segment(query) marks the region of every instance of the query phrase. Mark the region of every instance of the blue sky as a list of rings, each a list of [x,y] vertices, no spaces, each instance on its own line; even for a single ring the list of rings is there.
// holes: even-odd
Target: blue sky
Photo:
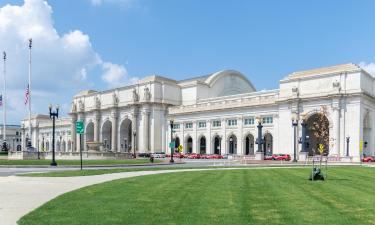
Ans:
[[[369,62],[374,61],[375,43],[375,1],[313,1],[257,1],[239,0],[235,1],[213,0],[202,1],[194,0],[148,0],[139,1],[132,7],[120,7],[115,4],[104,4],[92,8],[89,1],[76,1],[74,9],[69,1],[54,0],[49,2],[53,7],[56,27],[64,33],[76,27],[88,34],[97,51],[106,58],[117,63],[125,64],[130,75],[143,76],[150,74],[163,74],[178,79],[186,78],[195,75],[201,75],[228,68],[239,70],[249,77],[258,89],[277,88],[279,79],[291,72],[298,70],[350,62],[358,63],[362,61]]]
[[[203,75],[224,69],[235,69],[246,75],[258,90],[277,88],[279,80],[294,71],[351,62],[371,66],[375,59],[374,55],[375,49],[375,1],[334,1],[307,1],[287,0],[283,1],[217,0],[81,0],[70,1],[48,0],[48,4],[52,8],[51,17],[52,25],[60,37],[77,29],[88,37],[91,47],[89,51],[96,52],[104,63],[92,67],[88,66],[92,61],[84,59],[86,84],[72,86],[63,97],[57,98],[67,111],[73,94],[82,88],[92,88],[101,90],[130,82],[133,77],[139,78],[152,74],[164,75],[174,79],[181,79]],[[24,1],[13,1],[3,0],[0,4],[0,8],[7,4],[23,6]],[[116,79],[104,78],[105,67],[109,72],[118,71]],[[42,83],[37,88],[42,92],[49,89]],[[11,119],[16,122],[24,115],[20,114]],[[33,5],[42,0],[28,0]],[[34,105],[35,111],[44,106]],[[43,63],[41,58],[34,64]]]

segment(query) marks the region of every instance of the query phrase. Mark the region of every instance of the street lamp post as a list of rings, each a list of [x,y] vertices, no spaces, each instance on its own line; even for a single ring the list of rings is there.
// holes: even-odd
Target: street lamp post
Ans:
[[[301,123],[302,131],[302,136],[300,140],[300,144],[302,145],[301,152],[306,152],[307,139],[306,134],[307,123],[306,123],[305,119],[302,119]]]
[[[297,115],[298,114],[294,113],[292,115],[292,125],[294,129],[294,140],[293,138],[294,142],[294,157],[293,162],[297,162],[296,155],[297,148],[296,143],[296,132],[298,124],[298,120]]]
[[[57,109],[54,111],[52,111],[52,105],[49,105],[49,111],[50,119],[51,117],[53,121],[52,132],[52,161],[50,165],[53,166],[57,166],[57,164],[55,160],[55,119],[58,118],[59,108],[58,104],[55,108]]]
[[[42,140],[42,150],[44,153],[45,149],[45,142],[44,135],[43,133]]]
[[[133,142],[133,149],[134,155],[133,156],[135,160],[136,156],[136,131],[133,131],[133,139],[134,137]]]
[[[60,133],[60,137],[59,148],[59,152],[62,152],[62,140],[61,131]]]
[[[232,155],[234,152],[233,139],[231,136],[229,140],[230,142],[230,149],[229,149]]]
[[[174,121],[172,120],[170,120],[171,137],[171,143],[170,141],[171,145],[170,143],[171,147],[170,145],[171,150],[171,154],[170,163],[174,163],[173,155],[174,153],[174,147],[172,143],[173,141],[173,125]]]
[[[257,124],[258,132],[258,136],[256,142],[257,146],[258,144],[258,148],[257,152],[262,152],[262,144],[264,144],[264,142],[262,136],[262,126],[263,128],[262,124],[261,117],[257,117],[256,120],[257,118],[258,126]]]
[[[347,150],[346,148],[347,152],[346,150],[346,156],[349,156],[349,147],[350,137],[348,137],[350,136],[346,137],[346,144]]]
[[[38,137],[37,149],[38,157],[38,161],[40,159],[40,155],[39,144],[40,141]]]

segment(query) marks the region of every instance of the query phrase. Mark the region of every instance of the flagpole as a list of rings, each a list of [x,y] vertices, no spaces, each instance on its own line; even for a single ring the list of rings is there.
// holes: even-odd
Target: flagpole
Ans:
[[[30,37],[29,42],[29,78],[29,87],[28,85],[29,91],[28,101],[29,105],[28,105],[29,107],[29,138],[30,148],[32,145],[32,141],[31,128],[31,54],[32,44],[32,40]]]
[[[6,53],[4,50],[3,55],[4,65],[3,70],[4,88],[4,95],[2,100],[3,108],[3,143],[6,143]]]

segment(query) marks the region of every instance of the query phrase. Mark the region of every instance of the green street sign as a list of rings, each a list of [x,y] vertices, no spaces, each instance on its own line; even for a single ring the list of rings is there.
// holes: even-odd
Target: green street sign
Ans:
[[[174,148],[175,146],[175,142],[170,142],[169,145],[170,148]]]
[[[76,133],[79,134],[84,134],[84,125],[83,121],[76,121]]]

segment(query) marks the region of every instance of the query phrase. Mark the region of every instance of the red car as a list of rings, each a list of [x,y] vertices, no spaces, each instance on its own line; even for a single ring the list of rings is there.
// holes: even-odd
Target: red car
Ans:
[[[362,162],[375,162],[375,158],[372,156],[365,156],[362,160]]]
[[[278,160],[289,161],[291,160],[291,156],[288,154],[275,154],[271,156],[275,159],[273,160]]]
[[[223,156],[219,154],[214,154],[213,157],[215,159],[223,159]]]
[[[265,155],[264,160],[275,160],[274,156],[276,155]]]

